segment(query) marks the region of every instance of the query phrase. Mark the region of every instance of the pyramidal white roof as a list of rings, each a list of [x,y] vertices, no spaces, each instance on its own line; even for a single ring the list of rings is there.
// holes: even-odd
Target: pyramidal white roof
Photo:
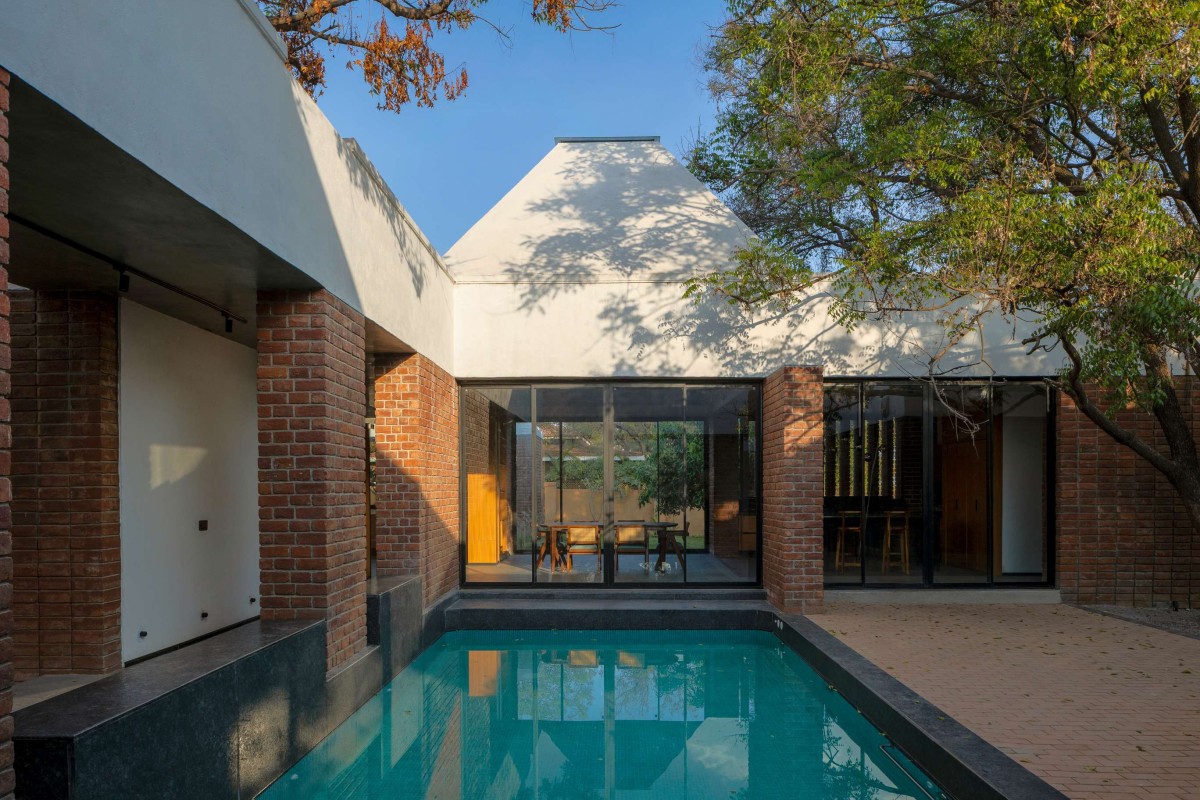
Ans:
[[[619,139],[557,138],[555,147],[444,255],[445,263],[458,281],[494,283],[561,282],[678,281],[728,266],[735,251],[753,236],[746,226],[654,137],[631,137]]]

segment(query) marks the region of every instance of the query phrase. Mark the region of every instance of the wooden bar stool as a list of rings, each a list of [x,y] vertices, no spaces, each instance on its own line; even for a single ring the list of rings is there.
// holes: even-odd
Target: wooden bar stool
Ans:
[[[907,510],[887,510],[885,514],[885,525],[882,550],[882,572],[886,574],[891,569],[894,560],[902,570],[904,574],[908,575],[910,571],[910,561],[909,544],[910,536],[909,515]]]
[[[840,573],[844,567],[861,567],[861,555],[863,530],[860,512],[843,510],[840,514],[840,524],[837,535],[835,557],[835,569]],[[847,538],[852,540],[853,549],[849,550],[847,546]]]

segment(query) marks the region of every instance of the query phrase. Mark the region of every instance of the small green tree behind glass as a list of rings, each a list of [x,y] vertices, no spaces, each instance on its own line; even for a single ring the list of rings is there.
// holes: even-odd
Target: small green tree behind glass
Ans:
[[[691,422],[667,422],[654,422],[654,436],[644,449],[645,457],[641,459],[622,458],[616,462],[616,478],[619,485],[637,491],[639,505],[653,505],[659,519],[685,514],[686,509],[703,509],[706,498],[704,440],[701,424]]]

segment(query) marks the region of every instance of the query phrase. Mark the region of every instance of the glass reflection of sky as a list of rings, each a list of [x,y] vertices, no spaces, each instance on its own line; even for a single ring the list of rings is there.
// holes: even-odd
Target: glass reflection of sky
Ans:
[[[769,634],[758,632],[496,632],[457,632],[446,635],[261,796],[264,800],[356,798],[436,798],[440,800],[647,800],[663,798],[731,800],[762,798],[852,798],[859,800],[943,797],[933,784],[802,661]]]

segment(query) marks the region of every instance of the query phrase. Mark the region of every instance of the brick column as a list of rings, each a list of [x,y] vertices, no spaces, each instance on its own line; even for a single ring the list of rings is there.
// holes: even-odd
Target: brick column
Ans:
[[[1065,602],[1149,606],[1175,602],[1184,607],[1200,608],[1200,531],[1195,530],[1176,493],[1163,476],[1132,451],[1116,442],[1079,412],[1070,398],[1060,393],[1056,426],[1056,578]],[[1151,415],[1133,410],[1117,413],[1117,421],[1166,452],[1166,445],[1161,430]],[[1180,401],[1190,413],[1193,431],[1200,431],[1200,378],[1177,380]]]
[[[9,73],[0,68],[0,798],[11,799],[15,783],[12,740],[13,724],[11,716],[13,667],[11,663],[13,646],[11,635],[13,626],[12,603],[11,514],[9,504],[11,497],[9,470],[10,429],[9,390],[10,341],[7,269],[9,262],[8,234],[8,205],[9,175],[7,168],[9,152],[8,145]]]
[[[259,474],[261,613],[263,620],[322,619],[327,620],[327,667],[332,670],[366,646],[366,400],[365,328],[363,316],[326,291],[260,292],[257,311],[258,343]]]
[[[457,587],[459,578],[459,543],[458,393],[454,378],[421,354],[380,354],[375,359],[376,510],[376,567],[379,574],[421,574],[425,607]]]
[[[763,535],[763,583],[771,602],[784,613],[812,613],[820,610],[823,601],[822,526],[822,453],[823,419],[822,370],[818,367],[783,367],[767,378],[763,388],[763,482],[761,503]]]
[[[117,308],[115,298],[84,292],[18,291],[11,294],[12,368],[12,452],[15,656],[14,661],[18,679],[44,674],[105,673],[121,667],[120,614],[120,579]]]

